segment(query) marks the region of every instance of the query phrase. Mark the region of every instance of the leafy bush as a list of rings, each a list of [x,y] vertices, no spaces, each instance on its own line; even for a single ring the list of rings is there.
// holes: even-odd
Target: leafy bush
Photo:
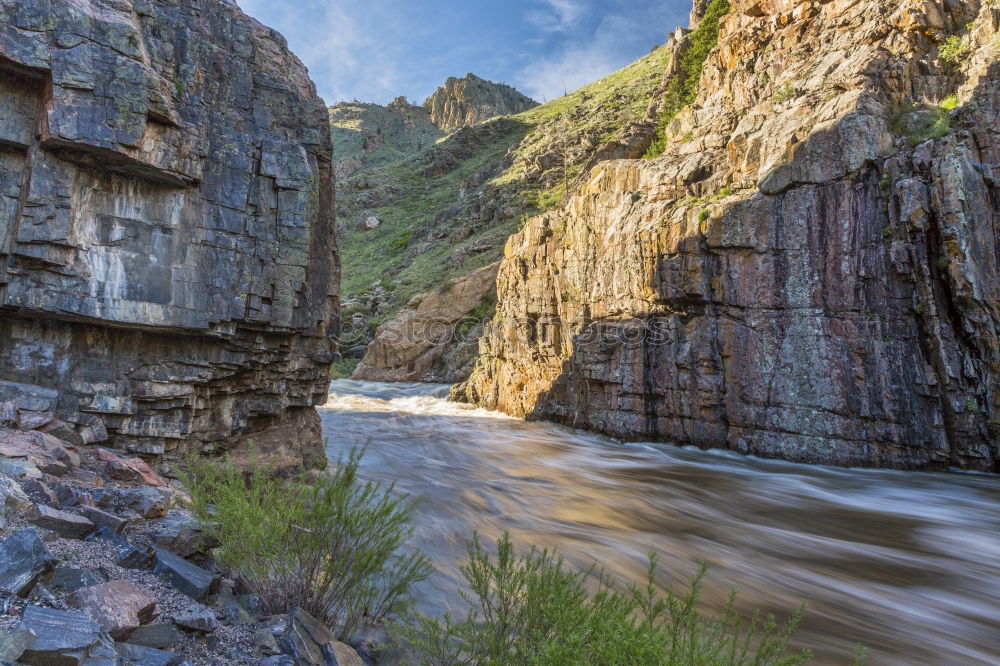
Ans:
[[[968,46],[960,35],[952,35],[946,39],[944,43],[939,48],[939,57],[944,61],[953,65],[960,63],[968,54]]]
[[[779,104],[789,101],[797,97],[800,93],[799,89],[789,83],[782,87],[776,90],[772,97],[772,102]]]
[[[657,137],[646,151],[644,157],[656,157],[662,154],[666,146],[665,129],[672,119],[686,106],[694,100],[702,69],[709,53],[717,46],[720,20],[730,9],[728,0],[711,0],[696,28],[689,34],[690,45],[680,58],[680,74],[669,81],[665,96],[665,105],[660,115],[657,130]]]
[[[344,358],[339,361],[336,361],[331,365],[330,378],[335,379],[349,378],[357,367],[360,362],[360,359],[354,358]]]
[[[222,543],[216,555],[221,563],[232,570],[251,591],[259,596],[266,611],[278,613],[299,605],[332,628],[343,639],[364,623],[377,623],[408,608],[411,586],[427,577],[431,570],[427,558],[417,551],[397,553],[411,533],[412,503],[389,486],[357,480],[357,470],[363,452],[355,450],[339,461],[336,470],[309,481],[278,479],[258,465],[246,472],[229,463],[192,459],[184,482],[190,494],[193,513],[206,530]]]
[[[462,593],[472,609],[465,620],[421,618],[414,624],[398,627],[404,638],[414,646],[423,664],[438,666],[507,666],[511,665],[554,666],[581,664],[596,666],[679,666],[792,665],[806,663],[812,656],[807,652],[789,654],[786,643],[799,622],[799,612],[780,628],[773,617],[756,614],[747,624],[736,614],[733,595],[724,613],[716,618],[703,617],[696,608],[704,569],[694,578],[689,591],[681,596],[670,589],[665,596],[658,593],[653,583],[657,565],[656,557],[651,555],[647,584],[620,590],[606,574],[599,574],[596,592],[589,592],[587,583],[594,570],[575,572],[567,569],[563,560],[550,552],[533,549],[527,555],[515,556],[511,539],[506,533],[499,541],[496,559],[487,554],[477,536],[468,545],[469,560],[461,569],[472,593]]]
[[[951,132],[951,124],[950,111],[947,106],[950,102],[950,98],[946,98],[940,106],[918,107],[908,101],[904,102],[896,107],[890,120],[890,130],[895,134],[905,136],[912,147],[929,140],[942,138]]]

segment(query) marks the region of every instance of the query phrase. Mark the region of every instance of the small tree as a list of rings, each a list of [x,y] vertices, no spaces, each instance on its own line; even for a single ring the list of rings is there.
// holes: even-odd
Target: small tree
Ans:
[[[339,460],[335,472],[323,474],[309,482],[277,479],[266,467],[254,466],[248,470],[238,469],[229,462],[190,461],[185,483],[191,495],[193,513],[207,532],[219,539],[218,560],[238,575],[242,583],[259,596],[266,611],[284,612],[298,605],[331,627],[343,639],[362,625],[383,621],[387,616],[403,612],[409,605],[411,587],[431,574],[430,562],[418,551],[400,552],[411,532],[413,503],[389,486],[356,478],[363,451],[353,450],[346,459]]]

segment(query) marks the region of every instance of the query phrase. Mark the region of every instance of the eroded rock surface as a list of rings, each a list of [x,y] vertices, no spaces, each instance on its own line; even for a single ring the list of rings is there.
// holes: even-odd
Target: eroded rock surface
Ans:
[[[335,351],[328,335],[337,306],[337,274],[330,134],[326,111],[301,63],[288,51],[283,37],[244,15],[234,2],[63,0],[42,3],[0,0],[0,402],[12,401],[19,410],[51,414],[86,443],[110,438],[113,445],[146,454],[173,453],[188,441],[208,451],[241,443],[252,433],[258,449],[266,452],[271,431],[284,423],[316,421],[313,405],[325,399],[328,367]],[[324,459],[316,427],[290,448],[289,465]]]
[[[464,392],[481,405],[636,439],[653,439],[810,462],[914,468],[960,467],[1000,472],[1000,379],[997,167],[1000,157],[1000,65],[997,61],[1000,6],[986,2],[732,0],[715,49],[704,64],[696,100],[667,127],[667,149],[660,159],[610,161],[597,166],[562,210],[534,218],[508,244],[498,279],[498,312],[481,345],[482,361]],[[939,48],[950,38],[961,40],[961,56],[946,60]]]
[[[478,349],[478,339],[485,321],[492,316],[495,305],[495,282],[498,264],[491,264],[466,276],[452,280],[443,287],[431,293],[414,297],[405,310],[378,328],[374,339],[351,378],[373,381],[425,381],[451,383],[467,380]]]

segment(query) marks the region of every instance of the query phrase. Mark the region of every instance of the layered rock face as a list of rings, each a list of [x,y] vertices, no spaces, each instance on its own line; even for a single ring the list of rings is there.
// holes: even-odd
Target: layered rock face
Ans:
[[[0,1],[0,319],[0,400],[13,400],[21,410],[50,411],[91,440],[107,434],[115,445],[151,455],[178,451],[186,441],[209,451],[253,438],[266,454],[269,432],[282,432],[292,459],[323,458],[314,406],[325,399],[329,364],[335,349],[329,336],[337,309],[338,264],[333,216],[332,148],[326,110],[301,63],[288,51],[283,37],[246,16],[229,0],[34,2]]]
[[[471,126],[497,116],[521,113],[539,105],[538,103],[509,86],[485,80],[470,73],[461,79],[451,77],[424,102],[424,106],[434,124],[448,132],[464,127]]]
[[[495,263],[462,277],[451,280],[443,287],[430,293],[413,297],[404,310],[378,328],[352,378],[373,381],[419,381],[452,383],[466,380],[471,372],[484,322],[493,316],[495,305],[495,284],[498,267]]]
[[[999,6],[987,2],[732,0],[717,44],[704,65],[696,100],[667,127],[667,150],[659,159],[610,161],[600,164],[561,210],[534,218],[509,241],[498,279],[499,312],[482,340],[482,361],[464,391],[474,402],[514,414],[545,418],[630,439],[661,440],[807,462],[911,468],[959,467],[1000,472],[1000,377],[998,244],[1000,135]]]

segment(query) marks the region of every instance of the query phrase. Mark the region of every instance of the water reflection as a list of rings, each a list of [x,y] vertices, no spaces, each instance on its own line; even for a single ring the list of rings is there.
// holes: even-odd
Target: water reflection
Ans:
[[[466,538],[476,529],[490,540],[509,529],[517,542],[557,547],[568,560],[583,567],[595,561],[622,579],[642,579],[649,550],[661,554],[660,583],[682,585],[704,560],[712,567],[704,589],[707,603],[721,609],[732,587],[740,591],[740,608],[787,612],[806,600],[809,608],[796,642],[817,652],[817,663],[848,663],[856,641],[870,647],[870,664],[1000,664],[1000,477],[963,474],[923,474],[815,467],[658,445],[622,444],[605,437],[546,424],[525,422],[442,400],[448,387],[416,384],[382,384],[341,380],[332,383],[329,403],[321,412],[331,458],[355,445],[371,443],[361,471],[366,477],[396,481],[399,488],[421,499],[415,542],[432,557],[438,571],[420,592],[425,611],[463,608],[456,593]]]

